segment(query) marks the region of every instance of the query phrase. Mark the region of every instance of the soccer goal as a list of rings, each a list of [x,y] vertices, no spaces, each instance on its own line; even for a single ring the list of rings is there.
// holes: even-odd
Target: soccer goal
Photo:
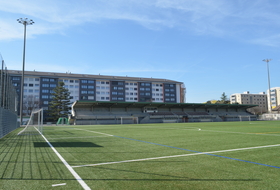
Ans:
[[[119,124],[138,124],[138,117],[120,117],[116,119],[119,121]]]
[[[250,115],[239,115],[239,121],[251,121],[252,119]]]
[[[43,133],[43,109],[38,109],[40,110],[36,110],[32,111],[31,115],[27,124],[24,128],[24,129],[19,132],[18,135],[38,135]]]

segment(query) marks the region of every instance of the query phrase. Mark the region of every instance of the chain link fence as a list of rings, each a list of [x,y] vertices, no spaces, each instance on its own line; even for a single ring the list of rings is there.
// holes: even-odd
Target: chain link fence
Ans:
[[[1,138],[6,135],[20,126],[17,120],[17,112],[18,96],[16,90],[13,85],[8,72],[7,67],[6,67],[3,59],[2,58],[1,53],[0,55],[1,66],[0,77],[0,138]]]

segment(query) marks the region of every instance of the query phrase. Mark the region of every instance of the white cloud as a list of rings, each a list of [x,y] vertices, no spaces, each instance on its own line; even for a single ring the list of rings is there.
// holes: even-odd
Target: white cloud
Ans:
[[[250,42],[251,43],[255,44],[268,46],[275,47],[279,47],[280,45],[280,34],[276,34],[278,35],[267,36],[262,38],[251,39]]]
[[[279,31],[280,23],[278,22],[280,17],[279,11],[280,3],[271,2],[264,0],[247,1],[227,0],[129,0],[116,0],[112,1],[96,0],[81,0],[77,1],[71,0],[47,0],[28,0],[24,1],[18,0],[9,1],[5,0],[0,0],[0,10],[3,13],[0,19],[0,31],[1,33],[0,40],[18,38],[22,37],[22,31],[11,18],[14,16],[15,21],[19,15],[21,15],[32,18],[35,22],[34,27],[29,30],[29,35],[33,35],[53,33],[60,33],[68,28],[88,22],[98,22],[102,20],[127,20],[138,23],[150,29],[161,29],[165,27],[174,28],[182,28],[201,35],[232,36],[240,36],[243,38],[254,31],[254,38],[260,38],[275,35],[275,32],[268,30],[272,28]],[[270,44],[264,41],[263,45]]]

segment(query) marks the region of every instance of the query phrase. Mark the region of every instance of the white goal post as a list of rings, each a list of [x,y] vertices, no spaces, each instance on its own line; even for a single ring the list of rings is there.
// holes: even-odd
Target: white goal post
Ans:
[[[120,123],[118,124],[138,124],[138,117],[134,117],[130,116],[132,117],[121,117],[117,118]]]
[[[251,116],[249,115],[239,115],[239,121],[251,121]]]
[[[32,135],[30,134],[37,135],[42,134],[43,130],[43,108],[35,110],[33,110],[28,121],[28,122],[24,128],[24,129],[19,132],[18,135]]]

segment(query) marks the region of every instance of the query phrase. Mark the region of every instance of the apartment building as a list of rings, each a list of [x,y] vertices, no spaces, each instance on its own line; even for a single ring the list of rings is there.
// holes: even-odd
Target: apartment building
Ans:
[[[249,93],[251,92],[247,91],[243,93],[236,93],[231,95],[230,98],[230,103],[232,104],[236,104],[236,103],[240,104],[257,105],[259,106],[252,108],[251,107],[249,111],[253,113],[264,113],[268,111],[267,95],[263,92],[262,92],[258,94],[251,94]]]
[[[274,87],[270,89],[270,94],[271,98],[272,99],[268,98],[268,105],[272,105],[270,106],[268,106],[268,110],[271,111],[271,107],[273,109],[280,105],[280,87]],[[267,94],[269,95],[268,91],[267,89]]]
[[[57,85],[59,81],[64,82],[65,86],[69,91],[73,102],[77,100],[108,101],[125,102],[155,102],[178,103],[183,103],[185,98],[185,91],[184,84],[181,82],[167,79],[145,78],[138,77],[116,76],[95,75],[66,73],[47,72],[29,71],[25,71],[24,80],[24,103],[31,102],[28,104],[33,104],[37,102],[39,107],[48,108],[48,104],[52,99],[53,90]],[[19,95],[21,90],[22,71],[14,70],[10,70],[9,72],[13,84],[16,88]]]

